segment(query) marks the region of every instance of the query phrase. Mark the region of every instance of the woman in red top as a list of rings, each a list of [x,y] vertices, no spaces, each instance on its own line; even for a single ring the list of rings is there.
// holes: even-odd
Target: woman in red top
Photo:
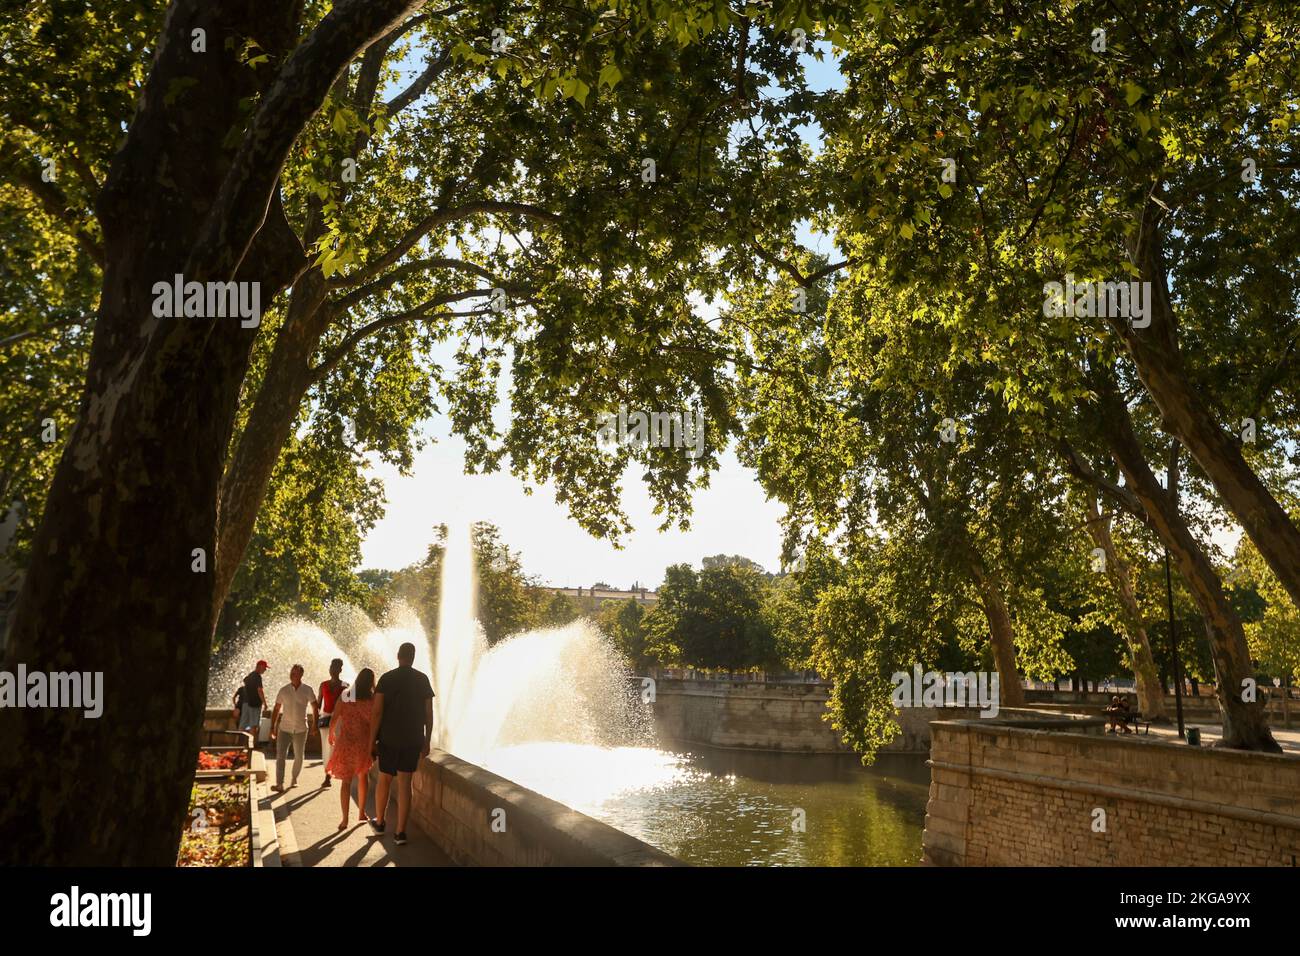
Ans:
[[[330,679],[321,683],[317,696],[321,704],[321,712],[318,724],[321,738],[322,766],[327,767],[331,755],[330,744],[325,731],[329,724],[337,702],[343,692],[349,685],[340,679],[343,661],[336,658],[330,662]],[[327,789],[331,784],[331,778],[326,770],[321,787]]]
[[[338,700],[328,731],[333,750],[325,769],[329,775],[342,781],[340,796],[342,820],[337,829],[344,830],[348,825],[352,777],[358,778],[358,799],[360,823],[368,820],[365,809],[369,782],[367,774],[373,762],[371,716],[375,678],[374,672],[367,668],[358,673],[355,690],[355,701]]]

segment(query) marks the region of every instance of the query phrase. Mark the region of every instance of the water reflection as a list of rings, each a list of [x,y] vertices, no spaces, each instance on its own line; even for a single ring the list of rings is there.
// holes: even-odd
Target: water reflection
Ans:
[[[929,775],[922,756],[882,755],[873,768],[862,768],[854,756],[800,755],[698,749],[671,751],[640,747],[608,747],[553,743],[536,743],[495,750],[485,761],[489,769],[697,865],[866,866],[911,866],[919,861]],[[795,832],[796,811],[802,811],[805,829]]]

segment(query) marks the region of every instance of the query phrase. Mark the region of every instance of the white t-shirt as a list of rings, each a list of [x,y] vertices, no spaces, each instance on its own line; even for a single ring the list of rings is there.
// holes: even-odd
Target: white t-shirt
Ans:
[[[317,700],[315,692],[303,681],[296,690],[291,683],[284,685],[277,694],[276,703],[281,709],[282,713],[278,730],[289,733],[302,733],[307,731],[306,711],[309,706]]]

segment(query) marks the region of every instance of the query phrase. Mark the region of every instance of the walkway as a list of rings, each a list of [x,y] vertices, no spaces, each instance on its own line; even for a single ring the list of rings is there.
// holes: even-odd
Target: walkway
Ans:
[[[261,788],[265,796],[259,802],[259,808],[274,812],[282,866],[364,866],[368,867],[399,866],[427,867],[453,865],[450,859],[413,825],[408,825],[409,843],[398,847],[392,842],[396,819],[396,795],[392,795],[387,817],[387,831],[382,836],[375,834],[370,826],[359,821],[354,783],[348,829],[339,833],[337,827],[341,814],[338,780],[328,789],[319,787],[323,777],[322,761],[310,758],[305,760],[298,785],[281,793],[270,792],[270,786],[274,784],[275,761],[273,751],[267,757],[268,778]],[[374,813],[373,785],[368,798],[367,813]],[[293,767],[291,757],[286,763],[286,786]]]
[[[1298,722],[1293,718],[1293,727],[1289,730],[1278,727],[1271,727],[1274,738],[1282,748],[1284,753],[1300,754],[1300,730],[1294,725]],[[1222,737],[1222,724],[1188,720],[1184,722],[1186,728],[1196,727],[1201,730],[1202,746],[1211,746]],[[1180,743],[1178,736],[1176,723],[1162,726],[1151,725],[1150,735],[1175,743]],[[1138,739],[1144,736],[1140,728],[1137,735]]]

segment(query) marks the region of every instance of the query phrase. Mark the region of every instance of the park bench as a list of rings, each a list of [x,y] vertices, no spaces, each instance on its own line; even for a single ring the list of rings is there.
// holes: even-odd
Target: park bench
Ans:
[[[1121,713],[1116,714],[1116,722],[1123,727],[1131,727],[1136,732],[1139,725],[1143,725],[1143,733],[1149,736],[1150,719],[1139,713],[1133,712],[1125,713]]]

